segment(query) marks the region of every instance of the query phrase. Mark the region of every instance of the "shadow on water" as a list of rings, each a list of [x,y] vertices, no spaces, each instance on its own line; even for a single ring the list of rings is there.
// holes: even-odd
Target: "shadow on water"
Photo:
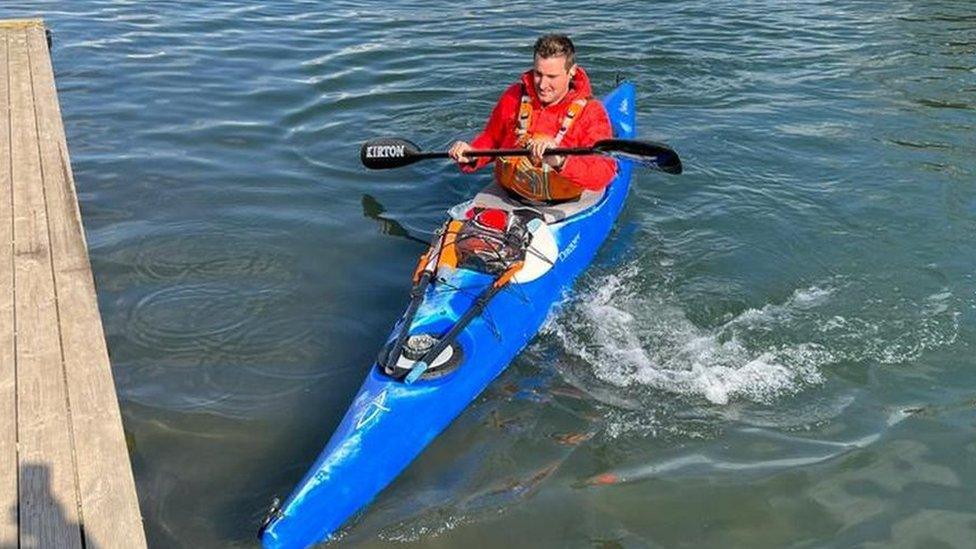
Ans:
[[[8,508],[8,520],[18,525],[19,545],[0,545],[0,549],[41,549],[51,547],[97,549],[101,546],[89,539],[85,539],[83,526],[69,519],[63,504],[52,491],[50,466],[45,464],[29,463],[20,466],[19,481],[22,493],[28,490],[34,498],[25,502],[21,501],[20,507],[14,506]]]

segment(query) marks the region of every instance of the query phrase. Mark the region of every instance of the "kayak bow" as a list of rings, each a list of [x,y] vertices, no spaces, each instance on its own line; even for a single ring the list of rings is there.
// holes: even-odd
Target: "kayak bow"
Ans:
[[[478,305],[478,298],[488,292],[456,291],[456,287],[492,289],[498,280],[486,274],[461,268],[430,278],[418,269],[422,299],[412,303],[391,333],[386,349],[374,365],[330,441],[288,499],[270,515],[260,534],[265,548],[298,548],[328,541],[351,516],[365,506],[424,450],[510,362],[536,334],[553,306],[590,263],[619,215],[629,188],[633,161],[621,158],[615,178],[594,205],[557,221],[535,224],[535,240],[551,249],[532,252],[545,258],[547,264],[535,273],[518,272],[493,292],[489,302]],[[424,357],[422,369],[407,380],[389,375],[391,349],[405,347],[405,335],[444,334],[454,331],[456,336]],[[604,99],[616,138],[629,139],[635,136],[635,89],[632,83],[623,83]],[[490,313],[465,319],[462,329],[452,330],[469,311],[480,306]],[[438,360],[453,363],[450,367],[435,367]]]

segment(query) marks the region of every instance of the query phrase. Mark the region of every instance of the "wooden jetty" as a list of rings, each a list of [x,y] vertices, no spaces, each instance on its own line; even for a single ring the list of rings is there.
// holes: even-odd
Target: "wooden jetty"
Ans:
[[[101,322],[59,106],[44,25],[41,20],[0,20],[0,548],[135,548],[147,546]]]

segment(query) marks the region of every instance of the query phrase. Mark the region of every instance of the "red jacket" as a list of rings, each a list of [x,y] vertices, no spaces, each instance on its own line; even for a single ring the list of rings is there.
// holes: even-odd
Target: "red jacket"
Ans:
[[[558,131],[568,108],[577,97],[590,97],[592,93],[588,77],[582,68],[578,67],[567,94],[559,103],[543,107],[536,94],[531,70],[522,75],[520,83],[513,84],[502,94],[491,114],[483,132],[470,143],[473,149],[516,148],[516,121],[521,101],[523,86],[532,100],[533,113],[530,133],[542,133],[554,136]],[[611,158],[599,155],[569,156],[559,174],[586,189],[601,190],[609,184],[616,172],[616,162]],[[612,138],[612,131],[607,113],[601,101],[593,99],[589,101],[584,109],[562,140],[560,146],[565,147],[591,146],[595,141]],[[492,162],[492,158],[479,158],[474,165],[462,166],[462,171],[469,173],[482,168]]]

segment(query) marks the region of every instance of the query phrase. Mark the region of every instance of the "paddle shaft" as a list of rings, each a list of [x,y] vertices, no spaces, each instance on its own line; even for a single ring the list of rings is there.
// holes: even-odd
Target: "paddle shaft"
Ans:
[[[671,174],[682,173],[681,163],[676,153],[666,145],[654,142],[624,139],[606,139],[597,141],[591,147],[553,148],[543,152],[543,156],[574,156],[602,154],[607,155],[619,155]],[[415,144],[402,138],[381,138],[365,142],[361,148],[360,157],[364,166],[369,169],[389,169],[403,167],[427,159],[445,159],[450,157],[448,152],[424,152]],[[464,153],[465,159],[509,157],[525,157],[532,156],[532,150],[523,148],[509,148],[507,149],[469,150]]]
[[[477,150],[470,150],[464,153],[464,156],[473,158],[478,157],[485,157],[489,158],[521,156],[531,156],[532,151],[524,148],[513,148],[511,149],[496,149],[479,151]],[[557,155],[579,155],[602,154],[601,152],[589,147],[579,147],[575,148],[554,148],[548,149],[544,152],[544,156]],[[413,158],[422,159],[449,158],[449,152],[426,152],[416,154]]]

